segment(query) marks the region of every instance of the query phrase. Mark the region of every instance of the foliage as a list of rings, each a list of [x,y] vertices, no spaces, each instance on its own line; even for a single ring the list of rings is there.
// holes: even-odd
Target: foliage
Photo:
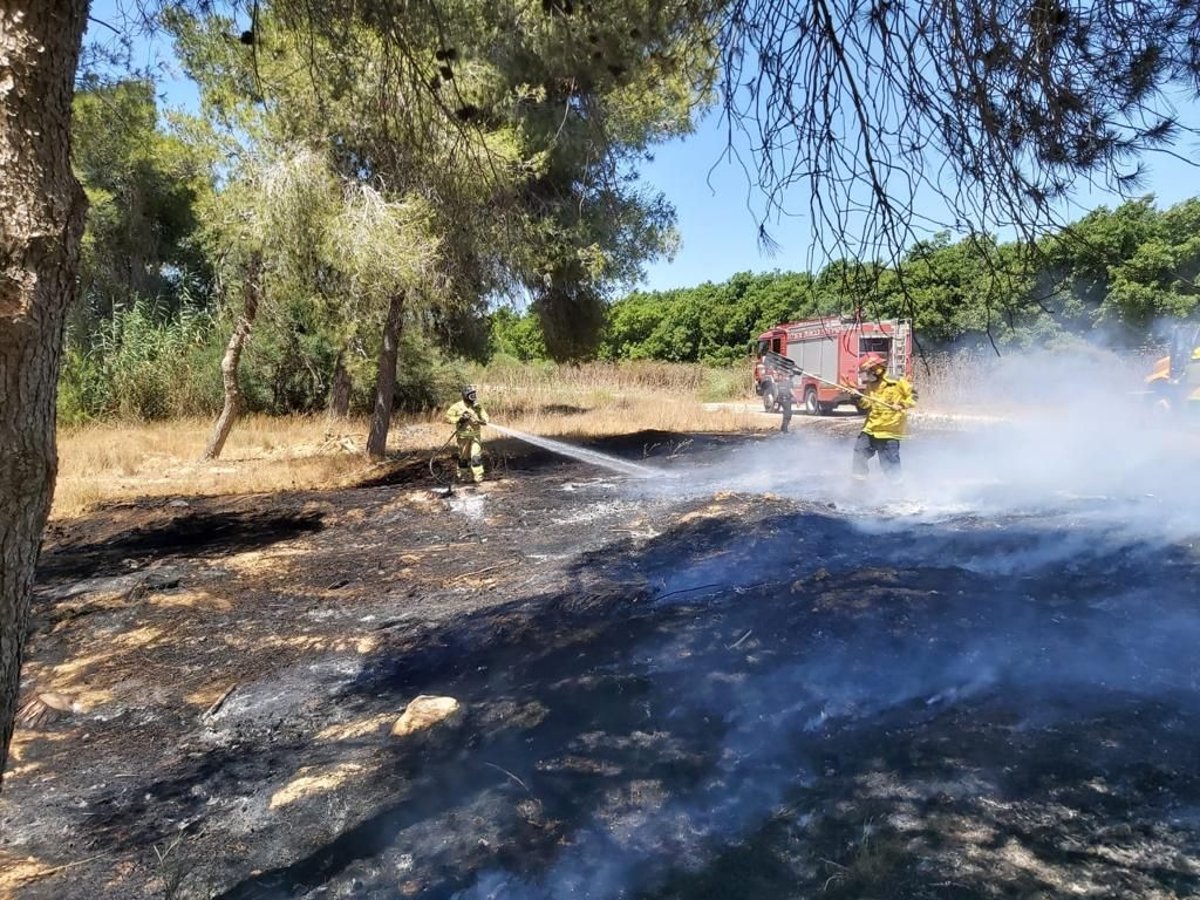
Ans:
[[[425,267],[417,290],[420,310],[444,318],[448,306],[480,313],[496,294],[516,290],[530,294],[542,322],[548,352],[565,359],[591,355],[612,289],[635,282],[645,262],[674,248],[673,212],[663,197],[636,185],[636,165],[654,142],[690,131],[693,116],[711,97],[713,37],[650,0],[620,0],[592,16],[585,36],[532,4],[460,2],[435,14],[421,7],[392,22],[387,15],[347,24],[330,35],[318,24],[288,17],[289,4],[278,0],[259,9],[250,47],[228,41],[232,20],[175,11],[167,17],[187,68],[201,84],[205,112],[227,141],[242,142],[261,157],[300,146],[319,150],[347,191],[373,191],[381,203],[426,204],[422,230],[438,265]],[[394,102],[399,86],[411,78],[421,85]],[[387,242],[393,256],[406,246],[420,244],[410,239]],[[444,331],[448,337],[470,332],[459,328]],[[332,262],[353,262],[344,252]]]
[[[913,244],[899,265],[892,267],[835,260],[816,274],[781,272],[733,275],[727,282],[655,292],[636,291],[610,305],[600,356],[608,360],[648,359],[726,364],[745,357],[750,339],[777,323],[824,314],[861,312],[869,318],[911,317],[925,350],[953,345],[1040,346],[1077,337],[1136,347],[1154,339],[1161,319],[1191,316],[1200,300],[1200,200],[1192,199],[1160,212],[1148,199],[1128,202],[1114,210],[1099,209],[1038,245],[1001,244],[983,235],[952,242],[947,232]],[[507,313],[494,319],[494,348],[521,359],[539,358],[537,317]]]
[[[59,418],[65,424],[76,424],[94,419],[115,418],[141,421],[206,413],[220,406],[221,389],[219,367],[220,344],[213,319],[206,313],[185,307],[169,317],[149,301],[139,300],[127,309],[117,311],[93,336],[90,347],[84,350],[73,341],[68,347],[59,386]]]
[[[540,326],[535,317],[520,314],[508,307],[501,307],[492,314],[490,321],[490,354],[504,356],[524,362],[548,357]]]
[[[788,318],[816,312],[821,300],[813,291],[813,278],[804,274],[775,272],[764,274],[739,273],[718,286],[708,282],[697,287],[657,293],[636,292],[613,304],[601,354],[605,359],[656,359],[676,361],[701,361],[720,364],[744,357],[749,339],[758,332]]]
[[[129,80],[107,85],[89,85],[76,94],[73,107],[72,162],[90,202],[82,248],[79,305],[72,315],[77,337],[83,340],[92,328],[116,309],[130,307],[139,296],[174,307],[207,290],[210,274],[207,260],[197,242],[197,205],[210,189],[207,168],[187,142],[159,127],[153,83],[145,80]]]
[[[608,305],[599,356],[605,360],[657,360],[727,366],[745,358],[751,338],[778,322],[862,308],[869,317],[905,316],[910,310],[923,348],[1049,346],[1079,338],[1137,347],[1153,341],[1162,318],[1193,315],[1200,297],[1200,200],[1190,200],[1160,212],[1146,199],[1095,211],[1040,245],[1032,258],[1018,246],[980,238],[954,242],[944,233],[912,246],[899,269],[876,270],[845,261],[833,262],[818,273],[741,273],[722,283],[657,292],[636,291]],[[220,407],[219,360],[227,328],[192,305],[173,312],[168,305],[141,301],[112,317],[86,351],[74,340],[67,356],[60,393],[60,414],[67,423],[114,416],[141,419],[212,412]],[[377,304],[364,303],[349,324],[332,311],[348,297],[342,277],[330,281],[331,299],[310,287],[318,282],[288,276],[284,264],[274,273],[272,311],[252,335],[241,378],[251,412],[319,412],[327,402],[334,361],[344,347],[354,386],[352,410],[368,411],[382,314]],[[435,316],[413,321],[401,344],[396,408],[421,411],[450,399],[473,369],[438,350],[437,330],[453,326]],[[489,372],[549,358],[537,314],[500,307],[489,316],[487,353],[496,360]],[[745,392],[736,369],[712,374],[699,390],[707,401]],[[340,192],[332,192],[333,219],[345,213]],[[301,216],[301,207],[276,199],[286,215]],[[312,187],[312,172],[299,182]]]
[[[376,4],[319,15],[294,0],[257,3],[251,31],[221,4],[166,3],[160,20],[176,38],[182,61],[201,86],[202,115],[161,127],[149,82],[85,83],[75,103],[75,166],[92,201],[84,255],[85,315],[74,320],[63,397],[71,416],[153,415],[177,402],[138,395],[101,356],[109,351],[138,366],[120,340],[92,345],[92,333],[130,325],[117,315],[147,297],[162,328],[181,328],[186,308],[225,322],[239,295],[242,266],[249,251],[264,253],[264,305],[243,365],[248,407],[283,412],[323,408],[337,357],[348,359],[358,405],[374,375],[370,361],[391,293],[407,292],[401,404],[420,406],[436,395],[440,356],[734,362],[744,357],[749,338],[778,321],[833,312],[912,317],[925,345],[1042,343],[1081,333],[1137,344],[1163,315],[1186,315],[1194,308],[1200,267],[1196,201],[1161,213],[1145,200],[1098,212],[1038,243],[1002,244],[985,235],[954,242],[945,234],[913,240],[902,195],[886,210],[875,193],[837,209],[832,182],[815,222],[868,236],[907,237],[876,260],[844,256],[815,273],[739,274],[720,284],[613,298],[638,280],[647,261],[675,251],[673,211],[661,195],[638,187],[636,168],[658,141],[688,133],[696,116],[747,62],[736,50],[755,47],[761,87],[725,96],[730,110],[773,83],[773,104],[756,123],[780,140],[763,142],[759,162],[766,190],[791,181],[789,129],[809,123],[811,140],[822,141],[820,103],[797,112],[798,85],[831,84],[850,110],[913,96],[889,69],[854,66],[880,27],[906,33],[898,7],[882,8],[861,21],[842,22],[844,3],[819,4],[793,20],[778,17],[791,3],[618,0],[606,5],[460,0],[437,7]],[[1155,86],[1187,72],[1189,61],[1174,56],[1179,18],[1163,15],[1157,63],[1142,54],[1145,31],[1106,51],[1110,70],[1092,85],[1080,77],[1105,58],[1079,49],[1124,21],[1114,13],[1085,34],[1077,3],[1060,4],[1061,35],[1040,19],[993,23],[1016,33],[1002,56],[975,61],[995,76],[1027,70],[1048,39],[1062,50],[1055,65],[980,120],[995,85],[985,78],[974,95],[930,93],[904,127],[918,128],[953,106],[970,114],[936,140],[961,150],[950,172],[985,184],[981,211],[1027,201],[1038,211],[1080,171],[1105,166],[1169,136],[1171,126],[1148,115],[1143,133],[1091,135],[1081,110],[1147,104]],[[980,171],[1004,135],[1022,148],[1031,179],[1000,198],[1007,169],[990,182]],[[949,20],[905,45],[879,48],[886,58],[972,54],[977,43],[946,43]],[[919,148],[897,148],[882,131],[867,136],[890,151],[840,173],[859,186]],[[770,48],[800,21],[808,23],[805,46],[786,59]],[[792,67],[842,59],[815,81],[781,79]],[[504,295],[527,298],[528,313],[486,309]],[[870,227],[841,215],[869,208],[877,218]],[[881,90],[855,99],[851,82],[873,83]],[[208,336],[205,354],[218,360],[218,336]],[[1114,79],[1120,90],[1107,99],[1099,89]],[[969,20],[985,20],[989,10],[971,6]],[[433,347],[418,361],[417,338]]]
[[[222,408],[222,389],[219,365],[230,325],[189,307],[172,313],[141,300],[128,309],[116,311],[86,350],[72,344],[66,352],[59,386],[58,417],[65,426],[105,420],[146,421],[195,416],[212,416]],[[240,379],[247,411],[277,415],[322,412],[327,405],[334,360],[338,351],[335,333],[321,327],[312,304],[295,303],[278,310],[253,333],[243,363]],[[401,340],[395,409],[416,413],[442,405],[457,395],[464,378],[465,364],[445,357],[430,345],[428,335],[416,329]],[[347,358],[353,381],[351,412],[363,415],[371,410],[371,389],[378,338]]]
[[[460,396],[462,386],[466,381],[462,364],[447,358],[435,350],[431,351],[427,338],[409,331],[400,342],[398,372],[394,405],[396,409],[409,412],[423,412],[439,408],[443,409]]]
[[[1197,5],[1189,2],[1112,3],[1093,0],[921,0],[861,3],[857,0],[728,0],[723,21],[721,86],[729,128],[744,132],[758,170],[752,181],[763,193],[762,223],[776,219],[788,195],[806,200],[814,238],[824,256],[882,260],[892,269],[931,222],[979,235],[1011,227],[1026,245],[1062,222],[1063,201],[1081,185],[1097,183],[1129,193],[1143,176],[1140,158],[1197,133],[1181,124],[1174,97],[1195,98],[1200,90]]]

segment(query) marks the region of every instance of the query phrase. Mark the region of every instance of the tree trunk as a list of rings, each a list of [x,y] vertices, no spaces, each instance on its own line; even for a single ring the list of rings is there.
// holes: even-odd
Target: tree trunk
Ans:
[[[345,351],[343,350],[337,355],[331,388],[329,411],[330,417],[334,419],[344,419],[348,417],[349,411],[351,388],[351,380],[344,361]]]
[[[367,443],[367,455],[373,458],[381,458],[385,455],[387,439],[394,399],[398,347],[405,297],[402,291],[391,297],[385,326],[375,389],[375,400]]]
[[[69,132],[74,81],[88,4],[82,0],[0,0],[0,773],[4,767],[13,730],[24,641],[28,624],[30,597],[43,528],[51,505],[57,462],[55,435],[55,402],[66,310],[74,303],[86,199],[71,170]]]
[[[256,252],[249,259],[243,288],[244,296],[244,310],[233,331],[221,364],[224,398],[223,408],[215,424],[202,458],[210,461],[219,457],[241,407],[241,394],[238,378],[241,355],[256,318],[261,294],[261,255]]]

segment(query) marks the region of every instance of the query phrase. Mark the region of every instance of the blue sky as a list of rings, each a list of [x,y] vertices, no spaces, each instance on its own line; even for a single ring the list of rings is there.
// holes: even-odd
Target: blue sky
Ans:
[[[655,149],[653,162],[642,168],[643,181],[663,192],[676,207],[683,246],[672,262],[661,261],[648,267],[648,288],[663,289],[695,285],[707,280],[722,281],[735,272],[778,269],[803,271],[810,269],[809,248],[812,243],[807,216],[793,216],[769,224],[769,231],[781,248],[772,258],[761,254],[757,245],[756,217],[747,207],[748,179],[739,163],[725,159],[726,135],[715,112],[692,135]],[[1200,194],[1200,168],[1166,154],[1152,154],[1145,161],[1149,172],[1135,195],[1154,194],[1161,208]],[[1073,221],[1096,207],[1118,205],[1123,198],[1113,193],[1093,187],[1078,194],[1066,214]],[[1200,126],[1200,104],[1179,102],[1180,113],[1191,125]],[[1200,144],[1193,138],[1174,148],[1176,154],[1200,161]],[[789,205],[800,212],[807,209],[806,197],[792,196]],[[933,219],[945,219],[932,204],[919,211]]]
[[[655,148],[653,161],[641,167],[642,180],[647,187],[661,191],[675,207],[683,245],[672,261],[661,260],[648,266],[645,287],[652,290],[695,285],[707,280],[721,281],[740,271],[803,270],[810,268],[811,234],[806,216],[787,217],[768,226],[780,249],[773,257],[761,254],[758,244],[757,219],[750,207],[760,206],[749,187],[749,177],[737,161],[728,159],[725,130],[716,111],[702,120],[694,133]],[[196,89],[179,71],[168,42],[137,40],[132,63],[158,73],[160,96],[167,106],[194,107],[196,103]],[[1160,206],[1167,206],[1200,193],[1200,170],[1177,158],[1159,154],[1147,158],[1148,176],[1137,194],[1154,194]],[[1099,188],[1079,193],[1067,215],[1073,219],[1098,206],[1118,204],[1122,198]],[[92,17],[119,25],[118,4],[128,6],[127,0],[93,0]],[[1200,104],[1179,102],[1180,113],[1189,124],[1200,126]],[[1200,145],[1193,139],[1173,149],[1182,156],[1200,160]],[[798,196],[789,198],[791,208],[806,210],[807,199]],[[932,206],[917,211],[934,219],[945,218]],[[92,26],[88,37],[112,35],[100,26]]]

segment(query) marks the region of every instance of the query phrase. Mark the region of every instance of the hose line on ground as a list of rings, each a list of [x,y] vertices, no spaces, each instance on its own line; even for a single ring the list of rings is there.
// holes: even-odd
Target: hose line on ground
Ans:
[[[450,436],[429,458],[428,466],[431,476],[438,485],[443,486],[453,486],[454,478],[453,465],[449,469],[449,476],[444,480],[439,476],[436,463],[446,449],[457,437],[457,432],[453,432]]]

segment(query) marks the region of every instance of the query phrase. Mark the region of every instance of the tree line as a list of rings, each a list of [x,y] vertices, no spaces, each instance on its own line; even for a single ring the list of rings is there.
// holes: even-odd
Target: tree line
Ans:
[[[1162,341],[1162,324],[1193,315],[1200,300],[1200,199],[1190,199],[1160,211],[1149,197],[1094,211],[1034,245],[967,238],[955,241],[945,232],[915,244],[896,267],[837,261],[816,272],[737,273],[724,282],[660,291],[635,291],[612,303],[597,355],[607,360],[644,359],[725,364],[745,358],[751,339],[778,323],[822,315],[861,312],[869,318],[909,318],[925,349],[951,349],[993,344],[998,350],[1080,339],[1120,347],[1140,347]],[[544,357],[544,348],[536,317],[504,310],[492,317],[492,347],[498,351],[525,361]]]
[[[159,115],[152,82],[136,79],[84,88],[75,98],[74,167],[89,199],[82,254],[80,297],[70,312],[58,410],[66,424],[105,418],[145,419],[216,414],[229,390],[220,368],[244,314],[248,255],[259,254],[263,312],[247,324],[236,384],[241,408],[276,414],[321,411],[369,413],[373,408],[388,303],[379,285],[401,284],[422,261],[409,255],[384,263],[390,241],[409,242],[431,223],[377,195],[348,192],[314,150],[244,163],[261,169],[218,171],[213,155],[229,140],[201,119]],[[816,272],[739,273],[720,283],[662,291],[632,291],[610,301],[606,273],[598,273],[588,312],[569,302],[561,316],[586,314],[593,336],[566,347],[547,340],[547,300],[521,312],[473,300],[423,297],[396,338],[393,408],[420,409],[436,405],[452,394],[463,360],[482,361],[498,353],[521,360],[588,357],[729,364],[744,357],[752,337],[780,321],[859,310],[870,318],[910,317],[926,349],[992,342],[1002,348],[1075,337],[1135,346],[1154,340],[1156,322],[1193,313],[1200,293],[1200,199],[1161,210],[1147,197],[1097,210],[1033,244],[939,235],[913,244],[895,266],[839,260]],[[637,212],[663,233],[653,242],[624,250],[630,275],[674,241],[668,212],[653,206]],[[213,100],[227,111],[238,108],[234,99]],[[197,49],[209,46],[206,37],[191,35]],[[671,128],[687,125],[680,109]],[[210,92],[229,87],[215,78]]]
[[[323,36],[267,6],[258,11],[251,30],[240,33],[234,19],[184,7],[166,6],[161,19],[201,97],[197,114],[161,117],[150,80],[86,78],[74,101],[73,168],[88,198],[77,302],[71,306],[58,404],[61,421],[220,413],[207,454],[216,457],[239,411],[371,413],[370,453],[383,453],[391,411],[440,401],[458,358],[479,359],[489,352],[488,304],[499,295],[521,292],[536,315],[546,354],[560,360],[592,353],[613,290],[636,282],[644,265],[675,245],[674,214],[665,198],[636,184],[636,167],[653,143],[687,132],[713,99],[715,36],[649,0],[623,0],[593,17],[582,46],[564,54],[562,24],[551,10],[533,18],[521,7],[469,6],[451,24],[432,17],[399,57],[391,57],[371,26]],[[400,92],[397,70],[416,67],[424,74],[420,91]]]

